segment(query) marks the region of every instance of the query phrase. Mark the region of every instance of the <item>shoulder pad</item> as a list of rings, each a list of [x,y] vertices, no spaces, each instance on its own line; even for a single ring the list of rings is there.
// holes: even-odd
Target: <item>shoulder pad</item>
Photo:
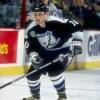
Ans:
[[[47,22],[52,21],[57,21],[63,23],[65,23],[69,20],[67,19],[61,18],[54,16],[50,16],[47,18]]]
[[[27,35],[28,31],[32,29],[33,27],[37,25],[35,21],[32,21],[29,25],[25,31],[25,38],[29,37]]]

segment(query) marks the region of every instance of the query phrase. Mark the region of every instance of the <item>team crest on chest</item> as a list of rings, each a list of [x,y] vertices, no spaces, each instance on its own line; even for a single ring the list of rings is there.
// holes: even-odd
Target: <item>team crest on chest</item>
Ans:
[[[48,49],[49,49],[55,46],[59,43],[60,39],[61,38],[57,38],[53,35],[52,31],[46,31],[45,33],[41,34],[36,34],[36,36],[40,44],[44,47]]]

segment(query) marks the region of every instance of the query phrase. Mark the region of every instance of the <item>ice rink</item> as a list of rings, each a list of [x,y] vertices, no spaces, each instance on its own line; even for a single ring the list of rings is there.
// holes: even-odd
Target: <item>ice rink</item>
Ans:
[[[96,69],[98,70],[81,70],[71,71],[64,74],[66,78],[66,93],[68,97],[68,99],[66,100],[100,100],[100,69]],[[24,97],[30,96],[29,87],[28,89],[26,78],[23,79],[18,81],[17,82],[10,85],[0,90],[0,100],[22,100],[23,96]],[[42,76],[41,79],[42,83],[41,84],[41,100],[57,100],[57,95],[55,90],[52,85],[52,84],[49,79],[48,76]],[[10,81],[11,81],[16,78],[20,76],[0,76],[0,86]]]

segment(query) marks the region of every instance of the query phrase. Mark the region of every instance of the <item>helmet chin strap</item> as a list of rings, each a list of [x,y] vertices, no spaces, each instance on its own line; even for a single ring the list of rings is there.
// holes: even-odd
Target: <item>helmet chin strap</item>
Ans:
[[[48,12],[45,16],[45,20],[47,20],[49,15]]]

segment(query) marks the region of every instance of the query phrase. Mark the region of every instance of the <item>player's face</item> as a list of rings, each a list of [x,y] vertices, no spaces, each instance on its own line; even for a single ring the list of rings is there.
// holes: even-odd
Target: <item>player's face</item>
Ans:
[[[38,23],[36,24],[42,25],[40,24],[45,23],[46,17],[46,13],[44,12],[33,12],[33,17],[34,15],[35,21]]]

